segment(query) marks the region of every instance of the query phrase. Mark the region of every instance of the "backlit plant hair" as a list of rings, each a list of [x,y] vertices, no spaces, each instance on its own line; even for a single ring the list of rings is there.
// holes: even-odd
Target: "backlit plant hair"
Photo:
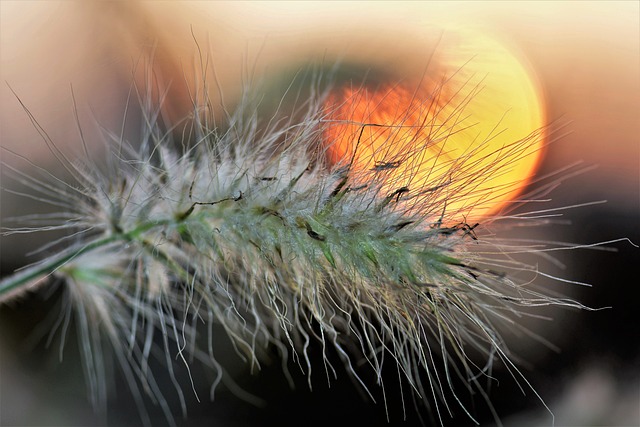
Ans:
[[[69,231],[67,237],[46,247],[47,257],[1,281],[0,298],[5,301],[33,287],[63,281],[67,304],[53,330],[64,330],[72,317],[77,325],[86,377],[94,405],[101,408],[107,400],[105,356],[112,350],[124,373],[146,424],[151,424],[142,397],[149,394],[172,424],[175,420],[157,380],[148,360],[164,353],[167,371],[186,411],[182,389],[173,372],[173,359],[181,359],[188,370],[195,358],[218,373],[210,387],[212,395],[224,372],[214,355],[213,324],[223,327],[241,359],[253,367],[260,367],[261,355],[272,345],[282,358],[294,361],[312,379],[309,347],[316,343],[336,353],[348,372],[368,391],[358,372],[362,364],[372,371],[384,393],[382,369],[396,370],[419,400],[424,400],[441,424],[457,405],[473,418],[459,399],[452,380],[457,375],[489,402],[478,379],[489,376],[493,362],[499,358],[518,380],[525,381],[512,361],[498,328],[520,328],[517,317],[532,306],[554,305],[584,308],[572,300],[552,297],[535,288],[530,279],[539,274],[536,267],[516,260],[517,254],[547,250],[501,244],[499,223],[544,223],[547,211],[511,215],[503,212],[472,223],[458,212],[447,210],[448,201],[465,199],[483,179],[503,173],[544,135],[539,131],[489,153],[493,160],[478,171],[471,163],[484,144],[449,161],[447,168],[432,172],[431,179],[414,188],[410,177],[398,186],[392,172],[400,165],[419,165],[428,145],[436,141],[446,149],[447,138],[458,130],[454,119],[449,129],[428,129],[425,124],[403,122],[410,112],[399,110],[397,123],[351,122],[361,132],[353,138],[352,150],[336,160],[327,153],[335,142],[326,138],[347,119],[333,117],[339,101],[316,81],[307,100],[291,116],[260,120],[257,101],[247,90],[237,110],[216,128],[209,101],[194,102],[194,110],[177,145],[160,121],[158,108],[147,111],[143,140],[134,146],[114,137],[106,169],[97,167],[89,160],[70,160],[43,134],[50,150],[76,182],[66,185],[48,171],[42,181],[13,168],[12,173],[43,200],[60,209],[56,225],[6,228],[4,234],[29,233],[55,228]],[[392,158],[376,158],[374,167],[365,170],[353,164],[368,129],[420,126],[422,142]],[[446,102],[458,114],[464,110],[464,99],[453,97]],[[335,374],[329,357],[324,358],[327,379]],[[391,147],[396,141],[391,131],[385,144]],[[485,363],[476,365],[480,353]]]

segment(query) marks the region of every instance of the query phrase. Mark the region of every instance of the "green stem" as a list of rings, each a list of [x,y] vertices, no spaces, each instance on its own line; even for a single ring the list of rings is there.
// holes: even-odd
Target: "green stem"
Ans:
[[[143,223],[136,228],[126,233],[115,233],[97,240],[92,241],[78,249],[56,255],[46,261],[25,269],[6,278],[0,281],[0,303],[4,296],[17,289],[23,286],[27,286],[35,279],[48,276],[73,259],[84,254],[118,241],[130,242],[137,239],[139,235],[152,228],[165,225],[172,221],[165,220]]]
[[[83,247],[69,253],[59,255],[42,263],[33,266],[8,277],[0,281],[0,300],[6,294],[16,289],[29,284],[35,279],[49,275],[68,262],[78,256],[109,244],[120,239],[120,235],[112,235],[105,238],[91,242]]]

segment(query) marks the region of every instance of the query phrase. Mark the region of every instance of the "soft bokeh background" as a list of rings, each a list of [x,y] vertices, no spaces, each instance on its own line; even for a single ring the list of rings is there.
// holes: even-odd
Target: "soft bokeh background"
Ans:
[[[101,136],[95,123],[120,132],[131,81],[142,83],[140,59],[153,50],[158,80],[170,89],[166,115],[176,119],[189,108],[185,85],[198,67],[194,46],[196,40],[215,68],[215,75],[230,105],[246,80],[285,73],[310,61],[344,59],[404,73],[421,72],[447,27],[486,31],[512,48],[533,69],[546,100],[548,118],[568,133],[550,146],[539,173],[548,173],[580,160],[597,168],[568,180],[552,193],[548,208],[608,199],[606,204],[565,211],[563,218],[573,223],[536,231],[530,235],[545,240],[591,243],[625,237],[640,243],[640,11],[638,2],[144,2],[0,2],[0,7],[0,78],[7,83],[0,90],[0,144],[44,166],[55,167],[52,157],[8,86],[12,88],[59,147],[70,152],[80,152],[81,146],[75,119],[72,89],[85,136],[90,143]],[[522,370],[556,415],[556,425],[640,425],[640,320],[635,311],[640,297],[637,273],[640,251],[628,244],[617,243],[617,252],[581,250],[557,255],[567,265],[561,276],[593,284],[591,288],[562,285],[558,290],[594,307],[613,307],[597,312],[553,312],[554,321],[531,326],[561,349],[559,353],[523,339],[512,342],[525,363]],[[136,425],[135,411],[121,381],[115,378],[117,393],[107,420],[90,412],[76,345],[71,337],[60,364],[57,345],[45,350],[44,342],[32,344],[29,338],[52,304],[40,294],[0,309],[0,425]],[[246,389],[266,399],[267,407],[259,409],[222,390],[215,402],[189,403],[190,425],[292,425],[321,425],[350,422],[366,425],[387,425],[383,404],[370,405],[343,374],[328,390],[322,375],[315,376],[313,392],[309,392],[304,377],[296,378],[297,390],[289,390],[276,362],[259,375],[248,376],[239,365],[230,366]],[[491,390],[492,400],[506,425],[550,425],[550,418],[531,391],[521,394],[506,372],[496,372],[501,382]],[[26,262],[24,254],[42,242],[1,238],[1,266],[3,276]],[[0,214],[4,224],[10,216],[29,213],[35,208],[3,190]],[[394,424],[403,418],[398,398],[391,393],[388,401]],[[0,154],[4,163],[29,170],[29,165],[4,150]],[[137,131],[136,111],[132,107],[124,130],[134,138]],[[492,418],[479,399],[475,412],[483,424],[491,424]],[[463,425],[468,422],[460,411],[444,424]],[[16,183],[3,174],[2,188],[16,188]],[[417,421],[409,407],[408,423]]]

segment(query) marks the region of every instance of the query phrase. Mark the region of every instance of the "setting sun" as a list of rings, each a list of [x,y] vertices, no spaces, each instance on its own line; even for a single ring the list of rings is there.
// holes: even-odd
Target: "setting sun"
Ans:
[[[514,54],[492,39],[475,34],[456,33],[456,40],[447,40],[436,52],[434,62],[420,80],[377,86],[348,86],[336,89],[326,102],[327,120],[324,136],[330,163],[351,165],[353,180],[362,185],[376,178],[381,184],[381,191],[389,195],[400,188],[420,193],[431,202],[419,206],[445,206],[446,212],[422,212],[433,216],[440,215],[447,221],[478,220],[501,211],[508,202],[515,200],[536,169],[545,143],[545,120],[541,96],[530,73]]]

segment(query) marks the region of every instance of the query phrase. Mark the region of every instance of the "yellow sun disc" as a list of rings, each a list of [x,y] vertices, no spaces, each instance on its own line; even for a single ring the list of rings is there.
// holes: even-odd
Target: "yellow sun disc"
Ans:
[[[323,135],[328,147],[328,158],[332,163],[351,164],[353,180],[363,185],[375,178],[381,183],[383,193],[391,194],[399,189],[421,195],[414,199],[413,209],[432,208],[432,212],[421,212],[432,216],[441,215],[447,222],[477,221],[500,212],[516,199],[535,171],[545,143],[545,117],[540,93],[527,69],[508,49],[493,39],[479,34],[457,34],[441,44],[426,75],[418,81],[405,81],[399,84],[339,88],[326,100],[328,123]]]

